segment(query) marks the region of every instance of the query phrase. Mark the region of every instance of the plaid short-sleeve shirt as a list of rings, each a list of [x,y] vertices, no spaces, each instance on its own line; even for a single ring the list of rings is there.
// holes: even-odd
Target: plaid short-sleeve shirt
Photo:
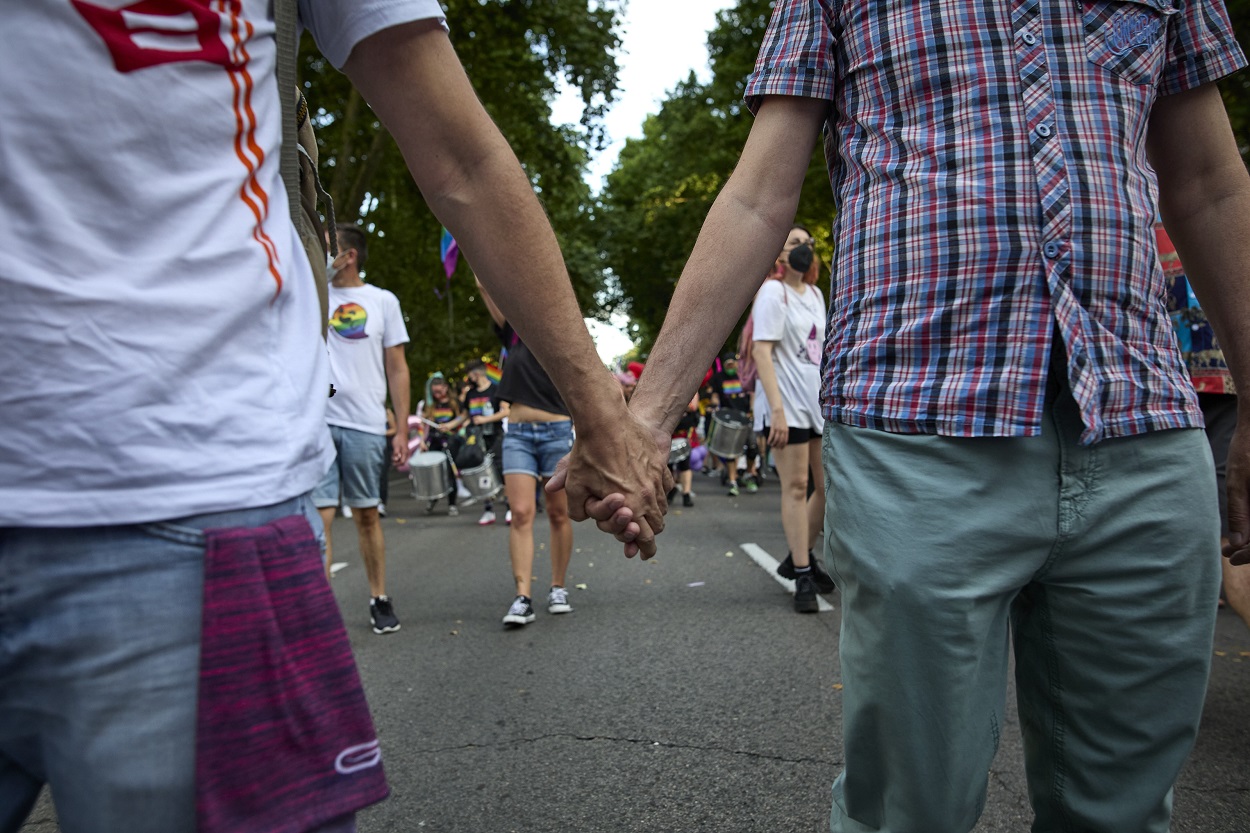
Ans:
[[[825,148],[837,203],[831,306],[823,369],[822,406],[827,419],[880,430],[960,436],[1027,436],[1040,434],[1053,331],[1066,346],[1069,380],[1085,424],[1084,442],[1203,423],[1171,329],[1154,235],[1158,184],[1144,152],[1148,121],[1155,99],[1218,79],[1245,65],[1221,0],[779,0],[745,94],[753,110],[770,94],[828,99]]]

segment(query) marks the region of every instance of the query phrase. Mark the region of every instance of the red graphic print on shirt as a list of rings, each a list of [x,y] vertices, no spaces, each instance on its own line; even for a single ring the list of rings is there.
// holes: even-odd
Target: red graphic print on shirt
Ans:
[[[233,68],[238,64],[227,47],[223,32],[227,25],[219,13],[209,8],[209,0],[141,0],[123,8],[109,9],[79,0],[71,0],[74,7],[103,40],[119,72],[126,73],[168,63],[201,61]]]

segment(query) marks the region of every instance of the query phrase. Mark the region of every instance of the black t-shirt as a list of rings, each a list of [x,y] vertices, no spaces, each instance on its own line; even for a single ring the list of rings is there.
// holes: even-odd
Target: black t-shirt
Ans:
[[[506,321],[502,327],[496,326],[495,330],[508,352],[503,365],[502,378],[498,386],[498,398],[509,403],[525,405],[541,410],[567,416],[571,415],[550,378],[537,359]]]
[[[750,413],[751,409],[749,391],[745,390],[740,378],[736,373],[732,375],[720,371],[712,377],[711,384],[713,391],[717,394],[721,407],[731,408]]]
[[[499,410],[498,386],[492,383],[485,389],[480,391],[475,387],[471,387],[462,400],[464,411],[470,418],[475,417],[490,417],[495,415]],[[491,422],[480,426],[484,434],[493,434],[499,427],[499,422]]]

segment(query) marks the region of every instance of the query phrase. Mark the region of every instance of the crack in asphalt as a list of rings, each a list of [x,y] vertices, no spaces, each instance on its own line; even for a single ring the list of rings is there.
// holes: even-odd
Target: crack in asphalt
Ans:
[[[1028,799],[1027,793],[1022,793],[1006,780],[1001,771],[991,769],[989,773],[991,780],[1015,799],[1018,807],[1023,810],[1031,810],[1031,805]]]
[[[843,762],[810,757],[792,758],[755,752],[747,750],[737,750],[719,746],[705,746],[662,741],[652,739],[619,737],[596,735],[585,735],[570,733],[552,733],[534,737],[518,738],[492,743],[476,743],[422,750],[420,754],[438,754],[438,753],[502,747],[541,742],[546,740],[557,739],[584,741],[605,741],[672,749],[720,752],[738,756],[795,764],[817,764],[836,767],[841,766]]]

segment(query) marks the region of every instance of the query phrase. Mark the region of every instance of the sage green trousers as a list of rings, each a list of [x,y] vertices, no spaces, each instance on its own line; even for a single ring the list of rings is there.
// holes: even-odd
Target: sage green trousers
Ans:
[[[1080,446],[1081,425],[1074,400],[1062,391],[1047,412],[1042,436],[1029,438],[964,438],[893,434],[827,422],[823,440],[827,492],[826,563],[841,589],[844,770],[833,786],[833,833],[967,833],[983,810],[989,769],[1005,724],[1005,695],[1012,652],[1034,832],[1167,833],[1173,786],[1196,735],[1210,664],[1219,580],[1218,504],[1210,452],[1202,430],[1170,430]]]

